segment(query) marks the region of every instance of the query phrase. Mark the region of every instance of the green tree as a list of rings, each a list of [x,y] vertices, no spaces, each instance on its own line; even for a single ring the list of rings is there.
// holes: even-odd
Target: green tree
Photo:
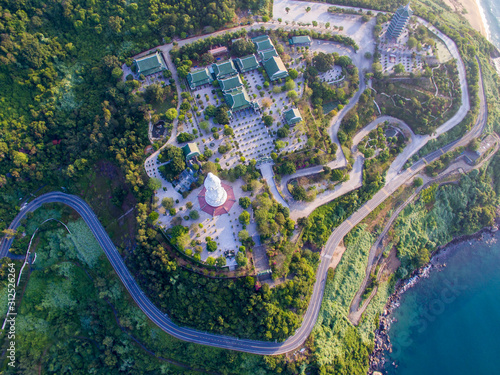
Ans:
[[[199,125],[202,130],[206,133],[208,133],[209,125],[208,121],[201,121]]]
[[[298,95],[296,91],[295,90],[291,90],[287,93],[287,97],[292,100],[294,100],[298,98]]]
[[[193,210],[189,212],[189,216],[192,220],[196,220],[199,219],[200,215],[199,215],[198,211]]]
[[[219,124],[224,125],[229,124],[229,118],[228,113],[229,107],[226,106],[226,105],[222,105],[218,107],[217,108],[215,115],[215,119]]]
[[[394,66],[394,71],[396,74],[400,74],[405,72],[405,68],[403,64],[401,63],[398,64]]]
[[[161,180],[157,178],[151,177],[148,181],[148,186],[151,190],[155,191],[160,189],[162,186]]]
[[[183,143],[192,141],[196,138],[195,137],[194,135],[189,133],[184,132],[179,134],[178,134],[176,138],[178,143]]]
[[[315,56],[313,58],[313,64],[316,69],[320,72],[326,72],[332,68],[334,63],[334,59],[332,55],[330,54],[326,54],[322,52],[320,52]]]
[[[295,83],[292,79],[288,79],[290,80],[287,80],[284,87],[285,87],[286,91],[289,91],[295,88],[296,87]]]
[[[217,114],[217,109],[216,107],[212,105],[209,105],[205,108],[205,112],[204,112],[206,116],[213,117]]]
[[[412,49],[416,47],[418,42],[416,38],[414,37],[409,37],[407,43],[408,48]]]
[[[119,80],[123,76],[123,72],[121,68],[117,67],[115,67],[112,71],[112,76],[115,80]]]
[[[158,220],[159,216],[158,212],[154,211],[153,211],[149,214],[149,218],[150,222],[154,224],[154,223]]]
[[[277,130],[277,136],[280,138],[284,138],[288,137],[289,133],[289,130],[287,128],[283,127]]]
[[[291,193],[294,199],[298,201],[305,201],[307,197],[307,193],[304,187],[300,186],[294,186],[292,189]]]
[[[239,267],[244,267],[246,266],[248,262],[248,258],[246,256],[244,252],[238,252],[236,255],[236,261]]]
[[[239,204],[242,208],[246,209],[250,206],[251,202],[250,198],[248,197],[242,197],[240,198],[239,199]]]
[[[238,57],[241,57],[255,53],[256,53],[256,49],[254,43],[249,40],[248,40],[241,38],[243,39],[239,39],[232,44],[231,50],[232,54]]]
[[[234,135],[234,132],[232,128],[227,125],[224,126],[223,134],[227,136],[231,136]]]
[[[185,169],[186,169],[186,165],[183,152],[180,148],[170,145],[168,145],[161,153],[158,159],[161,162],[170,162],[167,164],[165,164],[159,167],[159,171],[167,180],[171,182],[177,176]]]
[[[212,252],[216,251],[217,249],[217,244],[216,242],[211,240],[207,240],[207,251]]]
[[[250,237],[249,232],[246,230],[240,230],[238,234],[238,239],[242,242],[243,242],[247,241]]]
[[[226,264],[226,259],[225,257],[221,255],[222,256],[217,257],[216,262],[215,261],[216,266],[221,268],[225,266]]]
[[[178,112],[177,112],[176,108],[171,108],[167,110],[165,114],[166,118],[169,122],[173,122],[177,117],[178,116]]]
[[[173,198],[168,197],[164,197],[166,198],[163,198],[161,203],[163,207],[167,210],[171,210],[169,209],[173,208],[174,202]]]
[[[148,85],[144,91],[144,98],[147,103],[149,103],[153,104],[158,103],[164,100],[165,96],[165,92],[164,88],[160,85],[156,83],[150,85]]]
[[[298,78],[298,74],[297,70],[292,68],[288,71],[289,75],[289,76],[292,80],[296,80],[294,79]]]
[[[264,124],[268,127],[272,125],[273,123],[273,117],[269,115],[264,115],[263,118]]]
[[[247,211],[243,211],[239,216],[239,222],[243,225],[248,225],[250,222],[250,215]]]
[[[201,64],[203,65],[207,65],[212,64],[215,60],[213,55],[209,53],[204,53],[201,57]]]
[[[341,55],[343,56],[340,56],[335,59],[335,63],[343,68],[348,68],[349,65],[352,65],[352,61],[350,57],[345,55]]]
[[[294,163],[290,161],[287,161],[280,166],[279,170],[280,174],[284,175],[288,175],[293,174],[296,172],[296,168]]]

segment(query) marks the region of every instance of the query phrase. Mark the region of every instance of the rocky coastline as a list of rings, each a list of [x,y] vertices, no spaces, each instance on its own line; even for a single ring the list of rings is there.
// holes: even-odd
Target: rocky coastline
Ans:
[[[377,375],[383,373],[384,367],[388,360],[385,356],[386,352],[392,353],[392,346],[389,335],[390,326],[395,320],[391,313],[400,306],[400,301],[402,296],[406,291],[414,286],[423,278],[429,277],[431,271],[441,269],[446,266],[445,260],[447,255],[456,248],[458,244],[471,240],[486,241],[491,240],[494,233],[498,231],[498,227],[500,222],[500,218],[497,218],[496,223],[493,227],[486,227],[471,235],[463,235],[455,238],[445,245],[440,246],[434,251],[428,264],[412,272],[409,277],[398,281],[396,284],[394,292],[389,298],[383,312],[379,318],[379,327],[375,330],[374,349],[370,356],[370,362],[368,375]],[[392,365],[397,368],[398,364],[393,361]]]

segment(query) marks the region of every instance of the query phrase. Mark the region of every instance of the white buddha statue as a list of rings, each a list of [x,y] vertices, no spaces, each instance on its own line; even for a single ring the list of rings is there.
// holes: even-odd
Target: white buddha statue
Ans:
[[[218,207],[222,205],[226,202],[227,198],[227,194],[225,190],[221,185],[221,182],[219,178],[210,172],[209,172],[206,178],[204,184],[205,189],[206,187],[205,199],[208,204],[213,207]]]

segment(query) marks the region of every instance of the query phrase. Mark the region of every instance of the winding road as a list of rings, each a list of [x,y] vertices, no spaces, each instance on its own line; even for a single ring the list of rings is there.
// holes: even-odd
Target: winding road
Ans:
[[[35,210],[45,203],[62,203],[72,208],[79,213],[92,232],[108,258],[115,271],[135,302],[151,321],[167,333],[181,340],[215,347],[263,355],[275,355],[289,352],[301,347],[313,329],[319,313],[324,292],[327,273],[333,254],[343,237],[381,203],[402,185],[423,169],[427,163],[435,162],[442,154],[459,146],[467,144],[472,138],[480,134],[486,122],[487,112],[482,83],[482,79],[480,74],[480,86],[481,106],[479,116],[475,126],[468,134],[458,141],[452,143],[426,156],[406,170],[398,174],[391,174],[385,187],[378,192],[358,210],[334,230],[323,249],[309,306],[304,316],[302,325],[293,336],[281,343],[250,340],[211,334],[184,327],[180,327],[173,323],[168,316],[160,311],[146,296],[130,273],[115,246],[92,210],[85,201],[78,197],[59,192],[52,192],[41,196],[28,203],[12,222],[8,229],[16,230],[27,213]],[[459,72],[461,76],[463,98],[461,107],[458,113],[438,130],[438,135],[450,129],[461,121],[469,109],[469,101],[467,87],[467,83],[462,81],[465,77],[462,60],[458,60]],[[0,258],[6,257],[13,240],[4,238],[0,244]],[[426,141],[422,141],[418,148],[422,147]]]

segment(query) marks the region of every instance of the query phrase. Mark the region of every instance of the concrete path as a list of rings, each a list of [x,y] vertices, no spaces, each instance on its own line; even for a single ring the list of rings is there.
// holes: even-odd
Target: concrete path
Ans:
[[[272,167],[273,164],[269,163],[265,163],[256,168],[259,168],[261,172],[263,177],[266,181],[268,185],[275,200],[279,203],[286,207],[289,207],[288,203],[285,200],[281,195],[278,190],[275,181],[274,177],[274,173]]]
[[[301,202],[293,201],[290,205],[290,217],[295,221],[299,218],[308,216],[317,208],[349,192],[362,186],[363,168],[364,160],[363,156],[358,156],[355,161],[353,168],[350,174],[350,178],[347,182],[339,183],[334,190],[328,191],[318,195],[313,202]]]

